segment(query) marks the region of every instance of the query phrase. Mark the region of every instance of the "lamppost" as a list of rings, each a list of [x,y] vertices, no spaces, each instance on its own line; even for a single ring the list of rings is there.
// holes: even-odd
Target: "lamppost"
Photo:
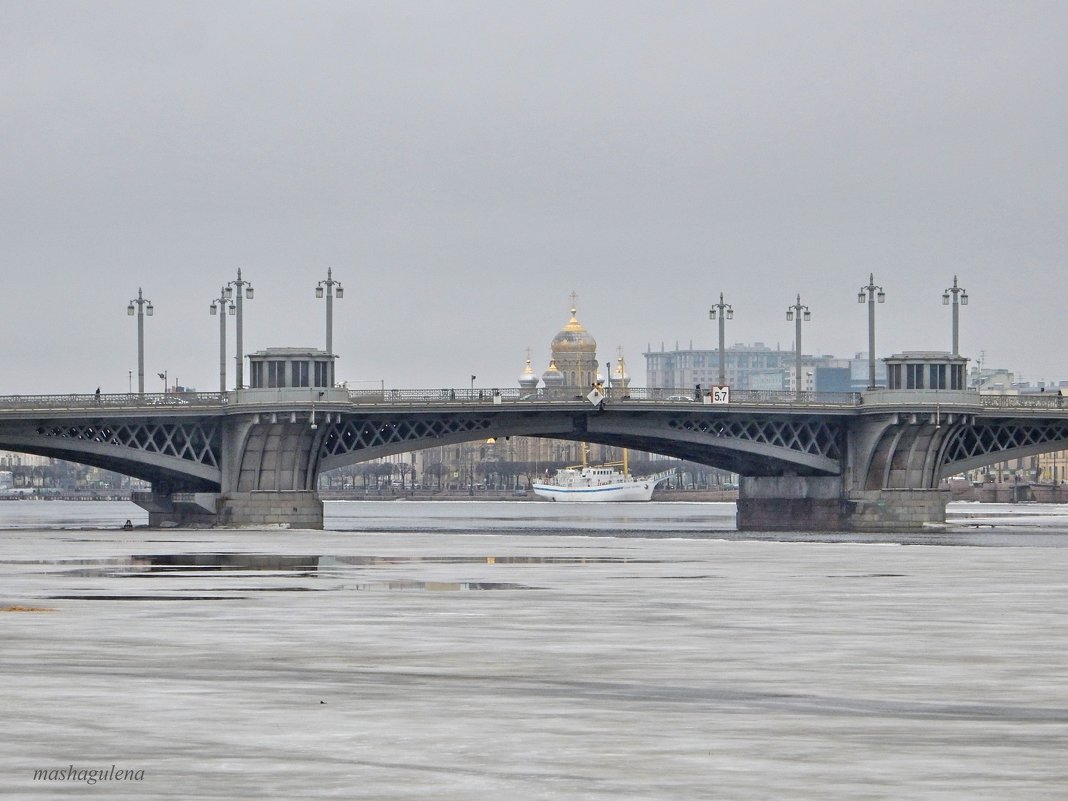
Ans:
[[[233,291],[227,285],[221,289],[219,298],[212,300],[210,307],[210,315],[219,315],[220,351],[220,393],[226,393],[226,310],[228,309],[230,315],[234,315],[237,307],[231,302],[227,303]]]
[[[885,292],[882,287],[874,285],[873,274],[869,274],[869,285],[861,287],[858,296],[858,302],[863,303],[867,300],[868,304],[868,356],[869,368],[868,389],[872,391],[875,387],[875,303],[885,303]]]
[[[810,321],[811,317],[809,307],[802,305],[798,293],[796,303],[788,308],[786,312],[786,317],[788,321],[796,319],[796,392],[798,398],[802,397],[803,386],[802,363],[802,347],[801,343],[802,327],[802,318],[806,321]]]
[[[709,313],[711,320],[716,320],[718,311],[719,357],[719,362],[718,385],[725,385],[725,319],[733,319],[733,308],[728,304],[724,303],[724,296],[721,291],[719,304],[714,304]]]
[[[158,377],[163,381],[164,389],[164,394],[166,394],[168,389],[168,373],[165,369],[165,371],[157,373]]]
[[[333,355],[332,342],[332,324],[333,316],[332,305],[335,294],[338,299],[343,298],[343,289],[340,282],[332,279],[332,269],[328,268],[328,278],[324,281],[319,281],[316,290],[316,298],[324,298],[324,287],[326,300],[326,350],[328,355]]]
[[[250,282],[242,279],[241,269],[239,267],[236,280],[228,282],[224,292],[226,300],[235,300],[236,310],[236,351],[235,355],[236,367],[236,374],[235,389],[243,389],[243,298],[253,299],[254,290]],[[233,306],[230,313],[234,313]],[[236,286],[236,299],[234,290]],[[222,391],[226,391],[224,386]]]
[[[134,316],[136,304],[138,351],[138,393],[144,395],[144,315],[153,316],[154,308],[150,300],[144,298],[140,286],[137,298],[130,301],[127,310],[128,316]]]
[[[949,305],[952,295],[952,356],[959,356],[959,305],[968,305],[968,296],[966,290],[958,286],[957,277],[958,276],[954,275],[953,286],[945,290],[942,299],[943,305]]]

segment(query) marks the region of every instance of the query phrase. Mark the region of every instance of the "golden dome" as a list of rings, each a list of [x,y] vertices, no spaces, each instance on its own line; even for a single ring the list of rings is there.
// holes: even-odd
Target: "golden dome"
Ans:
[[[570,320],[560,332],[552,340],[551,347],[552,353],[565,352],[572,352],[595,353],[597,345],[596,341],[576,318],[576,308],[572,307]]]

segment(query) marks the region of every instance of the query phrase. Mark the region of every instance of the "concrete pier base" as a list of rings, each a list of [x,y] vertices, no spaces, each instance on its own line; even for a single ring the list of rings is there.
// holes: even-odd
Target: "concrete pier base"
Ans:
[[[153,492],[136,493],[131,497],[135,503],[149,512],[149,525],[153,527],[222,526],[266,526],[322,530],[323,526],[323,503],[315,491],[254,491],[239,493],[175,493],[168,495]]]
[[[229,493],[221,497],[218,524],[235,526],[252,525],[260,526],[269,525],[308,529],[323,529],[323,503],[315,491],[254,491],[241,493]]]
[[[918,531],[945,523],[945,508],[950,494],[948,490],[887,489],[883,490],[845,490],[840,477],[742,477],[737,505],[737,528],[742,531],[827,531],[894,532]]]

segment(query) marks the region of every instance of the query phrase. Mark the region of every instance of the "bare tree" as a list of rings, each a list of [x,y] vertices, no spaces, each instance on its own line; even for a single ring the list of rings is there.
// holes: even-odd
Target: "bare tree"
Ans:
[[[436,478],[436,484],[439,491],[442,489],[442,476],[449,472],[449,468],[440,462],[436,462],[428,465],[423,472]]]

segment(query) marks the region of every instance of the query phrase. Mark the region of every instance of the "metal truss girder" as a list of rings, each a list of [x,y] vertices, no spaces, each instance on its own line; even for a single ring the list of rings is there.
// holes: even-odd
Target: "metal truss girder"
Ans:
[[[46,439],[59,439],[116,446],[174,458],[216,469],[220,466],[221,439],[218,422],[213,420],[204,421],[170,422],[135,421],[109,424],[92,422],[75,425],[38,425],[35,430],[37,435]]]
[[[783,449],[811,456],[816,456],[838,461],[841,453],[840,437],[837,427],[831,425],[824,419],[812,416],[788,418],[745,415],[727,415],[714,417],[693,415],[670,418],[667,423],[670,428],[682,431],[698,432],[717,438],[730,438]]]
[[[994,419],[984,420],[980,417],[973,425],[963,426],[948,439],[941,458],[942,475],[950,475],[1013,458],[1060,450],[1068,443],[1068,419],[1034,420],[1008,419]]]
[[[805,473],[834,474],[841,472],[841,424],[836,417],[828,421],[811,414],[792,418],[786,416],[684,414],[644,414],[622,417],[570,410],[565,413],[460,415],[453,414],[345,416],[326,424],[319,450],[319,463],[323,470],[405,451],[493,436],[527,435],[629,446],[728,467],[749,474],[762,474],[766,469],[777,475],[784,470],[799,470]]]
[[[487,417],[470,417],[448,416],[425,418],[402,416],[394,418],[351,418],[332,423],[324,435],[320,449],[320,457],[324,459],[411,442],[415,448],[429,440],[446,437],[471,434],[476,436],[493,428],[493,421]]]

